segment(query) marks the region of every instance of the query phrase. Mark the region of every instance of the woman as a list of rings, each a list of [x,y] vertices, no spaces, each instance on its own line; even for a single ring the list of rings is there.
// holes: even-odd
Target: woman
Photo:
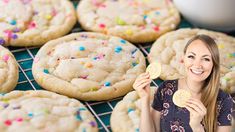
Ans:
[[[232,99],[230,95],[226,93],[219,89],[220,69],[220,65],[219,53],[218,48],[214,40],[210,37],[206,35],[198,35],[193,38],[189,40],[185,47],[184,52],[184,56],[181,63],[184,63],[186,76],[180,79],[164,81],[159,87],[157,91],[154,96],[154,99],[152,104],[152,108],[149,107],[150,101],[150,91],[149,89],[151,80],[149,78],[149,73],[144,73],[138,76],[133,86],[140,96],[142,106],[141,111],[141,118],[140,129],[142,132],[161,131],[168,132],[172,131],[201,132],[205,131],[210,132],[227,132],[231,131],[231,123]],[[184,89],[189,91],[192,95],[191,99],[186,102],[186,107],[182,108],[175,105],[172,100],[173,94],[179,89]]]

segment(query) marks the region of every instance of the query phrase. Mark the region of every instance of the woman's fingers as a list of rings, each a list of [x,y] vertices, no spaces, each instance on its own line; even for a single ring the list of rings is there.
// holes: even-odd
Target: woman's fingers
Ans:
[[[147,73],[143,73],[139,75],[135,81],[133,85],[134,88],[138,87],[141,83],[145,82],[145,80],[149,80],[149,74]]]
[[[198,114],[202,115],[203,113],[200,108],[198,108],[198,106],[194,104],[186,103],[186,105],[187,107],[190,108],[191,111],[194,112],[198,113]],[[193,109],[191,110],[191,109]],[[193,111],[192,110],[193,110]]]
[[[185,108],[191,113],[195,113],[196,111],[192,108],[190,106],[186,105]]]
[[[191,98],[191,100],[190,98],[187,102],[188,105],[192,105],[190,106],[193,107],[195,110],[203,115],[205,115],[207,111],[205,107],[201,101],[196,99]]]
[[[149,73],[143,73],[139,75],[135,81],[133,85],[133,88],[137,91],[140,96],[141,97],[150,95],[149,94],[149,90],[148,88],[150,87],[145,87],[149,85],[150,85],[151,81],[152,80],[148,78],[150,78]]]
[[[145,79],[147,80],[143,80],[135,85],[134,88],[134,89],[138,91],[139,90],[144,89],[144,87],[151,83],[151,80]]]
[[[150,84],[151,80],[149,79],[144,79],[142,80],[141,80],[138,82],[136,84],[137,87],[142,84],[146,82],[149,82]]]
[[[199,114],[203,116],[206,114],[206,108],[203,107],[205,106],[201,103],[197,101],[190,99],[186,102],[186,105],[187,107],[192,109]]]
[[[147,78],[145,79],[149,78],[149,73],[146,72],[141,74],[137,77],[136,81],[143,80],[141,79]]]
[[[150,82],[144,82],[146,83],[141,83],[143,84],[139,85],[139,89],[144,89],[148,84],[149,86]]]

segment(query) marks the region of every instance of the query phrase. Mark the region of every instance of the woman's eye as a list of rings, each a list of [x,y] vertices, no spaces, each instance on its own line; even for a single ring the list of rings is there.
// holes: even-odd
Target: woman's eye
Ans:
[[[211,60],[208,58],[204,58],[204,60],[209,62]]]
[[[194,56],[190,55],[189,54],[188,58],[194,59]]]

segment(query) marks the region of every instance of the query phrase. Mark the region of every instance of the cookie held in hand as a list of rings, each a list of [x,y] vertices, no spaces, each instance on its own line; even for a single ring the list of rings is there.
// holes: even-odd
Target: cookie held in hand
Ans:
[[[180,89],[176,91],[173,96],[173,103],[179,107],[185,107],[185,104],[187,100],[191,98],[192,95],[191,94],[189,91],[181,89]]]
[[[148,65],[147,69],[146,67],[146,73],[147,71],[150,75],[150,79],[155,79],[159,77],[161,73],[161,64],[158,62],[156,61]]]

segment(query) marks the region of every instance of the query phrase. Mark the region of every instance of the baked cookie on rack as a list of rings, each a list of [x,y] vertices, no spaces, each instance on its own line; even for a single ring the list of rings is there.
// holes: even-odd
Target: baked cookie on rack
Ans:
[[[1,0],[0,3],[0,45],[11,46],[31,46],[42,45],[48,41],[62,36],[69,32],[76,23],[76,12],[74,8],[72,3],[68,0]]]
[[[220,55],[221,78],[220,79],[221,88],[226,90],[231,93],[235,93],[235,38],[222,33],[207,30],[199,29],[180,29],[176,31],[173,31],[162,36],[152,45],[148,58],[150,62],[150,63],[154,61],[156,59],[160,61],[162,65],[162,71],[160,77],[161,79],[166,80],[170,80],[182,77],[184,74],[184,66],[181,62],[181,58],[183,55],[183,50],[188,40],[195,36],[199,34],[205,34],[210,36],[215,39],[219,49]]]
[[[180,21],[180,16],[178,11],[173,4],[171,0],[83,0],[78,4],[77,11],[78,21],[85,30],[99,32],[120,37],[134,43],[139,43],[150,42],[155,40],[161,35],[167,32],[175,29]]]
[[[87,108],[81,103],[77,100],[68,98],[69,97],[64,96],[54,93],[48,91],[40,90],[36,91],[30,90],[28,91],[13,91],[0,97],[0,128],[1,132],[10,132],[8,131],[15,132],[49,132],[51,131],[56,132],[73,132],[77,131],[82,132],[98,132],[97,124],[94,118]]]
[[[14,89],[17,84],[19,76],[18,66],[15,58],[11,52],[7,49],[0,45],[0,93],[5,93],[10,91]]]
[[[121,96],[132,90],[132,85],[138,75],[144,72],[146,67],[144,55],[142,53],[138,48],[127,41],[120,38],[106,35],[99,33],[80,32],[68,35],[64,37],[54,40],[48,42],[40,49],[35,58],[32,69],[33,75],[38,84],[44,88],[55,92],[86,101],[91,100],[97,101],[100,100],[106,100]]]
[[[114,108],[110,118],[111,128],[113,132],[139,132],[139,128],[141,109],[141,103],[140,98],[137,92],[135,91],[133,91],[129,93],[122,99],[124,100],[119,101]],[[153,100],[154,94],[157,89],[157,87],[150,87],[151,91],[151,99],[149,100]],[[150,104],[149,107],[151,104],[150,102]]]

